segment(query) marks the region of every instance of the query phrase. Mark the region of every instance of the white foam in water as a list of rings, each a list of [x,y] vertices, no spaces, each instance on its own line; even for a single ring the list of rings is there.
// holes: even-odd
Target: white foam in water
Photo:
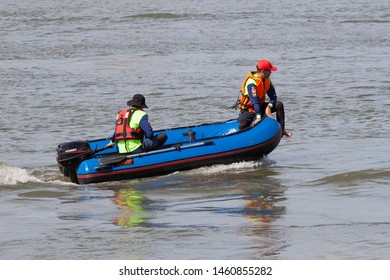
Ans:
[[[42,181],[32,175],[25,169],[13,166],[9,166],[3,163],[0,163],[0,185],[14,185],[19,183],[36,182],[42,182]]]
[[[226,165],[215,165],[207,167],[202,167],[191,171],[191,173],[196,174],[205,174],[209,175],[214,174],[229,172],[233,172],[237,173],[242,172],[247,172],[249,168],[253,168],[253,169],[263,164],[262,161],[249,161],[245,162],[239,162]]]
[[[57,166],[52,166],[50,167],[44,167],[36,168],[32,171],[30,171],[30,174],[34,174],[34,176],[38,181],[42,183],[43,182],[50,184],[59,185],[63,185],[67,186],[70,185],[74,185],[76,184],[69,181],[62,181],[66,178],[59,172]]]

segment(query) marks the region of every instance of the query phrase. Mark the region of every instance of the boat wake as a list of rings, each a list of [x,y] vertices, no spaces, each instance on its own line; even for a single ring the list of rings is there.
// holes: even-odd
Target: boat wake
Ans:
[[[40,185],[44,184],[65,185],[73,185],[75,184],[69,181],[64,181],[64,177],[58,170],[58,166],[53,166],[33,168],[23,168],[9,165],[3,162],[0,162],[0,186],[10,186],[28,184],[28,185],[35,184]],[[266,157],[258,161],[248,161],[229,164],[221,164],[198,168],[184,172],[184,174],[193,175],[214,175],[230,173],[241,173],[248,172],[248,170],[254,170],[260,167],[276,163]],[[176,173],[174,171],[171,175]]]
[[[3,162],[0,162],[0,186],[8,186],[24,184],[57,184],[64,184],[66,185],[74,183],[66,182],[62,181],[63,177],[58,171],[57,168],[51,167],[43,167],[30,169],[28,168],[23,168],[9,165]]]
[[[228,164],[222,164],[214,165],[206,167],[202,167],[189,171],[188,170],[189,174],[197,175],[198,174],[211,175],[229,172],[230,173],[239,173],[248,172],[248,170],[254,170],[262,166],[265,166],[270,165],[276,163],[266,157],[265,157],[260,160],[256,161],[246,161]]]

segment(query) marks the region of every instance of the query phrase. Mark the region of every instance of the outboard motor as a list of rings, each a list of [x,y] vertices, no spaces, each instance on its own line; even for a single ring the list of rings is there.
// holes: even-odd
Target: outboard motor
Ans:
[[[74,141],[72,142],[68,142],[59,144],[56,150],[57,154],[56,158],[60,170],[63,175],[70,178],[73,183],[78,183],[77,175],[76,172],[78,167],[81,162],[92,157],[93,153],[88,142],[86,141]]]

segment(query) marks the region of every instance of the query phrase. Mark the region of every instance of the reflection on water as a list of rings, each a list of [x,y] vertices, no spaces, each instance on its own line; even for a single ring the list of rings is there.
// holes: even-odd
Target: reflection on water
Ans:
[[[286,245],[283,236],[284,236],[283,229],[276,227],[274,222],[283,217],[286,213],[286,207],[281,205],[280,202],[286,199],[282,190],[277,191],[264,188],[260,190],[253,190],[252,193],[244,198],[244,216],[250,224],[242,230],[244,234],[251,238],[252,242],[252,249],[257,253],[254,253],[253,258],[257,259],[272,258],[277,258],[281,251]]]
[[[116,192],[113,199],[113,202],[120,207],[120,211],[117,218],[115,219],[114,224],[123,227],[137,227],[141,225],[145,222],[146,216],[146,212],[143,207],[144,202],[145,198],[140,192],[132,188],[126,189],[121,189]]]
[[[245,217],[251,220],[252,222],[262,224],[267,224],[271,222],[275,217],[273,217],[273,212],[274,205],[272,197],[263,195],[254,195],[244,200],[246,207],[244,211]]]

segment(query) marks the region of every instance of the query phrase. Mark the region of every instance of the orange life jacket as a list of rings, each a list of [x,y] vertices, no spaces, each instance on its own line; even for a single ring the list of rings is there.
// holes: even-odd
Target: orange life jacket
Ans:
[[[136,130],[129,125],[132,113],[136,110],[122,110],[118,112],[118,113],[116,121],[115,134],[115,141],[131,139],[142,139],[143,137],[143,132],[139,126]]]
[[[251,79],[255,81],[256,85],[256,94],[261,104],[262,103],[264,102],[266,98],[266,94],[270,88],[271,82],[269,78],[266,78],[264,81],[254,75],[257,72],[249,72],[242,84],[241,94],[240,96],[239,105],[239,109],[243,110],[247,110],[251,112],[254,112],[253,105],[251,101],[250,100],[248,95],[253,93],[248,93],[247,88],[247,83],[249,79]]]

